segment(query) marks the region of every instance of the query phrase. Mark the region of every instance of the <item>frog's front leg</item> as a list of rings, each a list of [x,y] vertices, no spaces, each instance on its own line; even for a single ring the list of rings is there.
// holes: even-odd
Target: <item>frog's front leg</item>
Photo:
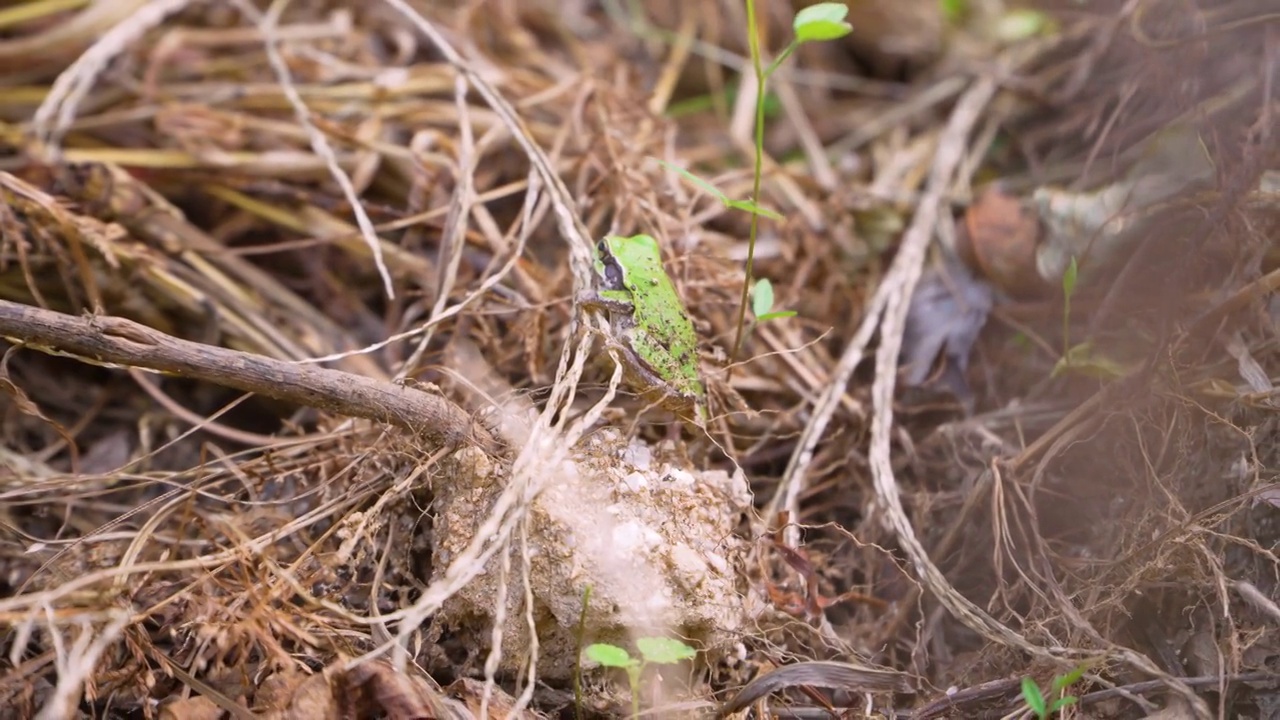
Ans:
[[[613,313],[624,314],[630,314],[634,313],[635,304],[625,297],[614,296],[607,291],[584,291],[578,295],[578,303],[590,310],[602,310]]]

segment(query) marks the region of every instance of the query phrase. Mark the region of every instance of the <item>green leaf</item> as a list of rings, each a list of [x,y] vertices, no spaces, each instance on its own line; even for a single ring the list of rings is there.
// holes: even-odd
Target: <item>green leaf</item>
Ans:
[[[752,306],[753,314],[758,318],[767,313],[772,309],[774,301],[774,295],[771,283],[767,278],[763,278],[756,282],[752,292]]]
[[[1042,718],[1046,716],[1046,706],[1045,701],[1037,684],[1031,677],[1024,677],[1022,681],[1021,688],[1022,695],[1029,708]]]
[[[1065,696],[1056,700],[1049,706],[1048,711],[1050,714],[1062,708],[1068,706],[1077,702],[1078,698],[1074,696]]]
[[[637,648],[646,662],[657,664],[676,664],[683,660],[690,659],[696,656],[696,651],[678,639],[659,637],[641,637],[636,640]]]
[[[1080,680],[1088,669],[1090,664],[1086,662],[1079,665],[1074,668],[1069,672],[1063,675],[1055,677],[1052,684],[1052,688],[1055,693],[1064,689]]]
[[[958,24],[968,12],[968,4],[967,0],[940,0],[940,7],[945,18],[953,24]]]
[[[728,206],[732,201],[723,192],[707,181],[680,167],[655,157],[654,159],[664,167],[677,173],[690,182],[709,194],[715,197]]]
[[[778,213],[758,205],[752,201],[748,200],[726,200],[725,205],[729,207],[776,220],[783,220],[784,218]]]
[[[1050,18],[1044,13],[1035,10],[1025,9],[1015,9],[1007,12],[998,19],[995,26],[995,35],[999,40],[1009,43],[1025,40],[1048,31],[1052,24]]]
[[[797,315],[797,311],[791,310],[785,311],[776,311],[762,314],[757,316],[757,322],[764,322],[769,320],[793,317]]]
[[[1078,266],[1076,258],[1073,256],[1063,275],[1062,284],[1065,298],[1069,299],[1073,296],[1078,280]]]
[[[716,198],[727,207],[738,209],[772,219],[779,220],[785,219],[779,214],[760,206],[749,200],[735,200],[730,198],[709,182],[680,167],[655,157],[649,156],[664,167],[676,173],[708,194]]]
[[[625,668],[639,663],[624,649],[608,643],[596,643],[585,648],[584,652],[587,658],[603,666]]]
[[[845,21],[849,8],[843,3],[827,2],[817,4],[801,9],[794,18],[793,25],[797,43],[837,39],[852,32],[852,26]]]

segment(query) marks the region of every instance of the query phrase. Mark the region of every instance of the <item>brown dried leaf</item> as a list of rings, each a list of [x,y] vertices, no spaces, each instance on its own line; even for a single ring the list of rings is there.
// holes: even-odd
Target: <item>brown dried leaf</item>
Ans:
[[[170,703],[163,706],[160,710],[159,720],[222,720],[225,711],[210,699],[203,696],[195,696]]]
[[[1039,222],[1032,209],[1016,196],[1006,194],[998,187],[992,187],[983,192],[966,211],[963,227],[956,240],[958,255],[973,272],[1014,297],[1028,297],[1043,293],[1048,288],[1045,282],[1038,274],[1035,255],[1040,233]]]
[[[349,716],[357,717],[366,715],[368,706],[376,708],[390,720],[429,720],[437,717],[423,695],[424,688],[414,682],[412,678],[396,672],[394,668],[384,662],[368,662],[353,668],[345,674],[342,680],[348,691],[342,694],[344,708]]]
[[[340,717],[329,682],[328,671],[311,676],[295,687],[284,706],[278,709],[274,709],[263,716],[268,720],[323,720]]]
[[[484,694],[484,683],[475,679],[461,678],[450,685],[445,689],[454,697],[459,698],[473,717],[479,717],[482,699]],[[504,720],[527,717],[528,713],[512,714],[514,700],[500,688],[495,687],[491,693],[488,708],[489,717],[499,720]]]
[[[254,698],[256,709],[260,711],[280,710],[286,707],[295,690],[308,676],[294,670],[291,669],[275,673],[264,679],[256,692]]]

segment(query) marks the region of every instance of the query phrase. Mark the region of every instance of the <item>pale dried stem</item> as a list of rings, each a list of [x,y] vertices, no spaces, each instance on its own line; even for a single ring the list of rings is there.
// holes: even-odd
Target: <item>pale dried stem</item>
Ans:
[[[354,213],[361,235],[369,249],[384,284],[384,289],[389,300],[395,297],[393,281],[384,259],[381,242],[350,177],[342,168],[333,149],[324,133],[312,122],[310,109],[300,95],[287,65],[279,50],[277,29],[280,15],[290,0],[275,0],[264,17],[246,0],[231,0],[245,16],[253,19],[263,37],[263,47],[281,90],[294,111],[295,117],[304,130],[312,149],[323,161],[330,175],[338,185]]]
[[[60,74],[33,117],[33,130],[38,139],[47,144],[46,150],[56,157],[62,137],[74,119],[76,111],[108,64],[147,32],[162,24],[167,17],[183,10],[197,0],[154,0],[134,10],[126,5],[140,5],[136,0],[99,0],[90,11],[77,16],[77,20],[102,11],[123,12],[119,15],[106,15],[108,19],[124,18],[105,33],[68,68]]]

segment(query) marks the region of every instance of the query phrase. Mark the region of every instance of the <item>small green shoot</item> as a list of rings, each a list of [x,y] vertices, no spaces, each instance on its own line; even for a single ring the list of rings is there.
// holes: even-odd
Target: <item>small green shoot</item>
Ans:
[[[636,647],[642,658],[634,658],[624,649],[608,643],[598,643],[587,646],[583,652],[588,659],[605,667],[619,668],[626,671],[631,691],[632,717],[638,717],[640,710],[640,682],[644,669],[650,664],[675,664],[696,657],[696,651],[686,644],[676,639],[660,637],[643,637],[636,640]]]
[[[945,19],[952,25],[959,25],[968,13],[969,9],[967,0],[939,0],[940,4],[940,8]]]
[[[1047,718],[1047,709],[1045,700],[1035,680],[1030,677],[1024,677],[1021,684],[1022,696],[1028,707],[1042,719]]]
[[[756,107],[752,202],[758,202],[761,195],[765,115],[766,82],[770,76],[802,43],[837,39],[851,33],[852,27],[845,19],[848,14],[848,6],[842,2],[822,2],[803,8],[794,16],[793,25],[795,37],[770,65],[766,71],[763,67],[755,0],[746,0],[748,33],[748,41],[756,83]],[[758,234],[759,213],[751,213],[747,258],[734,342],[730,354],[729,376],[732,370],[743,341],[748,299],[753,283],[753,267],[755,247]]]
[[[760,216],[782,221],[781,215],[760,205],[762,177],[765,116],[769,97],[766,86],[767,80],[794,51],[805,43],[838,39],[850,33],[853,28],[846,20],[849,10],[844,2],[822,2],[800,9],[793,18],[794,38],[767,68],[763,67],[755,0],[745,0],[747,11],[748,40],[756,84],[756,105],[753,186],[750,200],[737,200],[730,198],[711,184],[686,170],[656,158],[660,164],[714,197],[727,207],[745,211],[751,215],[747,257],[735,337],[730,357],[729,375],[742,345],[749,296],[754,286],[753,265]],[[752,308],[758,321],[791,316],[793,311],[772,311],[772,289],[767,283],[761,293],[768,292],[768,303],[762,303],[759,295],[752,299]]]
[[[1078,698],[1072,695],[1061,695],[1068,687],[1079,681],[1088,667],[1088,663],[1083,663],[1064,675],[1055,676],[1052,681],[1049,697],[1060,696],[1050,702],[1044,695],[1035,681],[1029,677],[1023,677],[1021,688],[1022,696],[1027,705],[1036,715],[1041,720],[1047,720],[1056,712],[1077,702]]]
[[[1091,342],[1087,340],[1071,346],[1070,330],[1071,302],[1077,286],[1079,272],[1077,260],[1073,257],[1063,274],[1062,283],[1064,302],[1062,325],[1062,355],[1051,372],[1051,377],[1055,378],[1067,372],[1103,379],[1116,379],[1127,374],[1128,370],[1123,364],[1099,354],[1095,350]]]
[[[1078,280],[1078,266],[1076,258],[1073,256],[1063,275],[1062,284],[1064,299],[1063,324],[1063,351],[1064,357],[1068,355],[1070,346],[1069,328],[1070,322],[1071,302]]]
[[[757,322],[764,322],[769,320],[792,317],[796,315],[796,311],[773,311],[774,294],[771,282],[766,278],[762,278],[755,285],[752,292],[752,310]]]

